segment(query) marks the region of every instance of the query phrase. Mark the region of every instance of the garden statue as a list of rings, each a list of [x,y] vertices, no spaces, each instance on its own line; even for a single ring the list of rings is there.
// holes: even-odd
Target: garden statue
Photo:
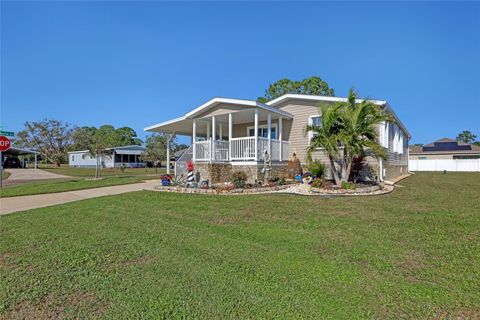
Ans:
[[[288,161],[287,167],[288,177],[289,179],[293,179],[298,175],[302,176],[303,172],[301,164],[299,159],[297,158],[295,150],[294,149],[292,156]]]
[[[267,150],[265,148],[264,153],[264,166],[262,170],[262,172],[264,176],[264,184],[268,184],[271,178],[271,171],[272,165],[270,156]]]

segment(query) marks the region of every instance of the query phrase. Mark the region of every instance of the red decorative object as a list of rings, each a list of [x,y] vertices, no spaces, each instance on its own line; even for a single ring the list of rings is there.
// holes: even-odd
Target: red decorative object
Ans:
[[[192,171],[194,170],[194,166],[192,162],[193,161],[188,161],[187,165],[187,169],[188,171]]]

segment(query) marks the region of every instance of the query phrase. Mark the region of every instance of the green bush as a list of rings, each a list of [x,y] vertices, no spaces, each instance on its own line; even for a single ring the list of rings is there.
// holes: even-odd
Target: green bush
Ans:
[[[318,160],[315,160],[310,162],[309,163],[307,167],[307,168],[312,175],[318,178],[323,178],[323,177],[325,173],[325,166],[322,162]]]
[[[324,184],[324,183],[323,179],[314,179],[311,184],[312,187],[318,188],[322,188]]]
[[[343,181],[341,185],[342,189],[353,190],[357,189],[356,188],[356,184],[352,182],[347,182]]]
[[[236,171],[231,174],[230,180],[234,185],[237,188],[243,188],[247,179],[247,176],[245,172],[241,171]]]

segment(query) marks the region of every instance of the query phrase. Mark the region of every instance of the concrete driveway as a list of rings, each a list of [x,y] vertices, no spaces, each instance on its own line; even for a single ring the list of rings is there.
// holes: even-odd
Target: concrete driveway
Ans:
[[[10,169],[3,169],[11,174],[8,179],[4,181],[4,185],[9,186],[21,184],[30,182],[57,179],[71,178],[71,177],[54,173],[39,169],[14,169],[8,168]]]

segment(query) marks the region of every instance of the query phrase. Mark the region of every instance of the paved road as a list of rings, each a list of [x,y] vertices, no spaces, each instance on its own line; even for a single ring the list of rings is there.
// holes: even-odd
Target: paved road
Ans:
[[[19,184],[37,181],[42,181],[46,180],[57,179],[71,178],[73,177],[66,176],[39,169],[4,169],[11,174],[10,175],[7,180],[3,181],[6,186],[18,185]]]
[[[104,187],[81,190],[47,194],[24,196],[1,198],[0,201],[0,215],[3,215],[15,212],[61,204],[86,199],[109,195],[113,195],[130,192],[144,190],[151,190],[160,183],[155,180],[149,180],[144,182],[117,186]]]

